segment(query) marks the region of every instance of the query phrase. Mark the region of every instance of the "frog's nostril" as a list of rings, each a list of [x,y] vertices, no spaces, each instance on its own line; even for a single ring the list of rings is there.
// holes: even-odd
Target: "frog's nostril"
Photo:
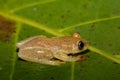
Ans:
[[[19,48],[18,49],[17,47],[16,52],[19,52]]]
[[[79,50],[82,50],[84,47],[84,43],[81,41],[79,41],[78,46]]]

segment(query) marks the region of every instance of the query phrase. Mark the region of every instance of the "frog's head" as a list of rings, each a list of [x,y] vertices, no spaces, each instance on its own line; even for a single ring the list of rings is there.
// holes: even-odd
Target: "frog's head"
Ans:
[[[74,33],[72,37],[73,37],[75,41],[74,40],[74,45],[72,47],[72,54],[74,54],[82,52],[86,50],[86,48],[87,50],[89,45],[88,41],[87,41],[82,38],[81,37],[78,33]]]

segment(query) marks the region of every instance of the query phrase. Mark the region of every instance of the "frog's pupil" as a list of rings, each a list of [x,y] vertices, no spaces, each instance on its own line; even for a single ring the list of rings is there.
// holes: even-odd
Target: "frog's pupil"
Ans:
[[[79,50],[82,50],[84,46],[84,43],[81,41],[79,41],[78,46]]]

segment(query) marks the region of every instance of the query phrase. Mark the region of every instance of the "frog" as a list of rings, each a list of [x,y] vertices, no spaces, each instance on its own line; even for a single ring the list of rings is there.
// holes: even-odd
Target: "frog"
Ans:
[[[74,33],[73,35],[69,36],[55,37],[51,37],[51,38],[41,35],[34,36],[27,39],[21,41],[16,44],[16,46],[17,46],[19,50],[18,53],[18,57],[26,61],[35,62],[43,64],[52,65],[58,65],[65,64],[67,62],[73,62],[80,61],[81,59],[80,55],[76,56],[73,55],[75,55],[83,52],[88,49],[89,43],[89,42],[81,37],[79,33]]]

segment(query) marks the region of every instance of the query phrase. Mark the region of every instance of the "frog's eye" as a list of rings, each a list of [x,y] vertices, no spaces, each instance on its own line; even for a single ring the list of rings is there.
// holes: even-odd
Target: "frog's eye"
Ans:
[[[81,50],[84,48],[84,43],[81,41],[79,41],[78,45],[78,49]]]

